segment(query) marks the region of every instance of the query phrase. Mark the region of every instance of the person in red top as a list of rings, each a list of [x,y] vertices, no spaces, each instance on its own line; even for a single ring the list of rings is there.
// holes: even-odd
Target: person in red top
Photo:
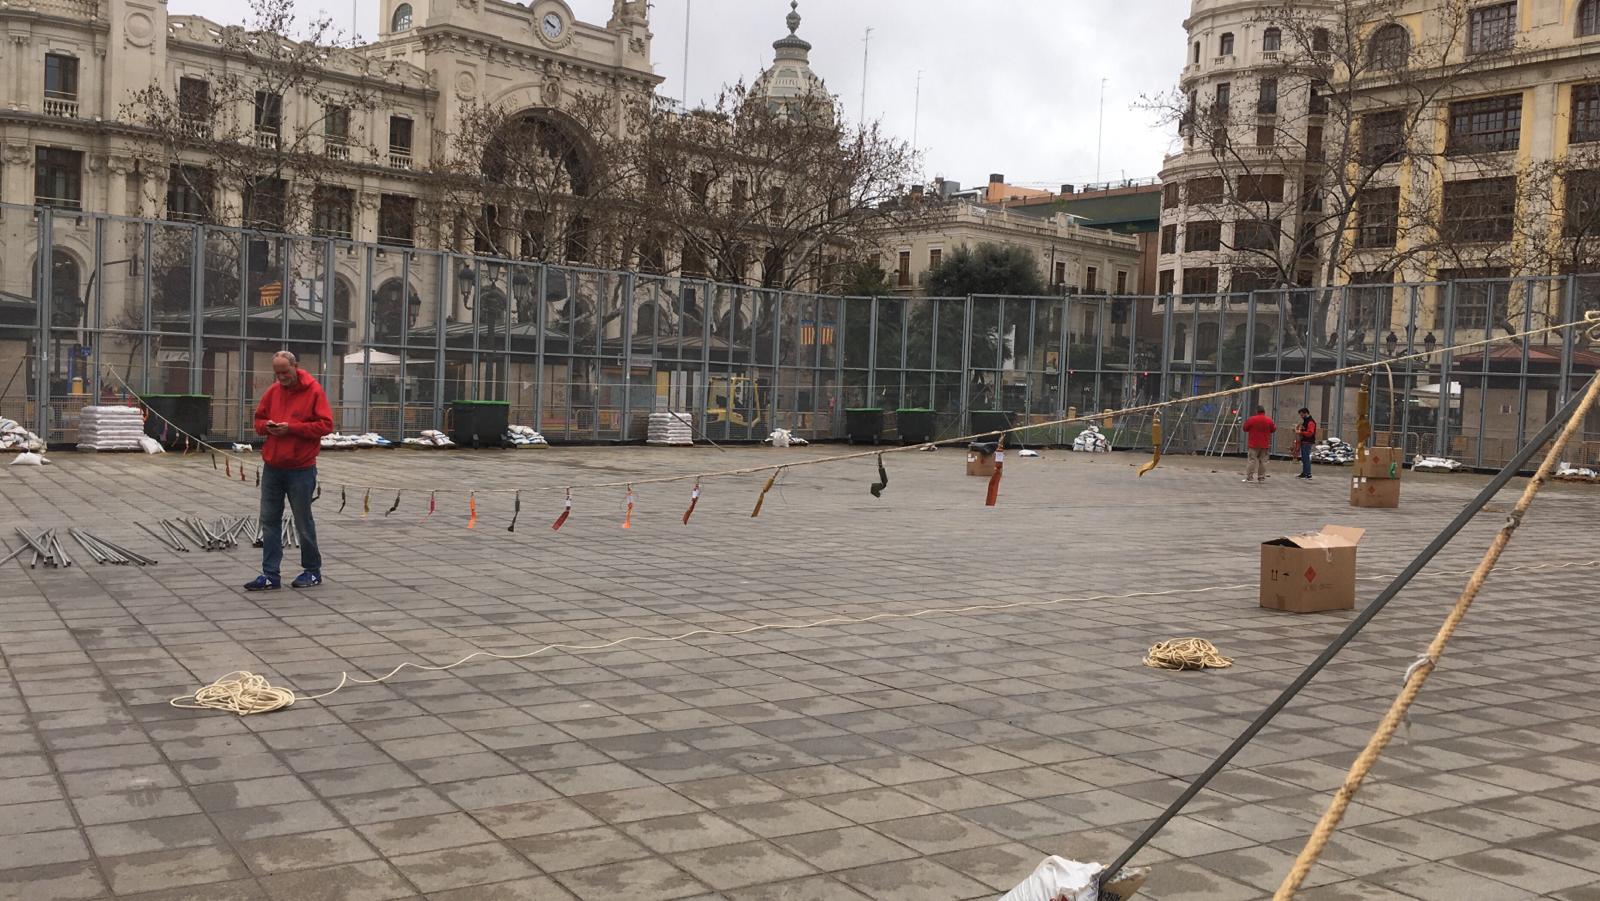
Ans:
[[[263,394],[253,417],[256,433],[267,436],[262,452],[260,522],[262,533],[263,559],[261,575],[243,587],[250,591],[275,590],[281,587],[282,525],[286,497],[291,509],[301,550],[303,572],[293,580],[292,587],[305,588],[321,585],[321,561],[312,514],[311,503],[317,479],[316,463],[321,438],[334,430],[331,409],[323,388],[309,373],[299,368],[296,357],[286,349],[273,355],[274,383]]]
[[[1296,428],[1296,448],[1302,467],[1302,472],[1297,478],[1305,480],[1312,480],[1311,463],[1311,450],[1315,441],[1318,427],[1316,422],[1308,408],[1301,408],[1298,412],[1301,418],[1301,422]]]
[[[1272,437],[1277,427],[1275,423],[1266,413],[1264,407],[1257,406],[1254,415],[1247,419],[1242,427],[1247,436],[1247,466],[1244,482],[1264,482],[1267,477],[1266,468],[1273,441]]]

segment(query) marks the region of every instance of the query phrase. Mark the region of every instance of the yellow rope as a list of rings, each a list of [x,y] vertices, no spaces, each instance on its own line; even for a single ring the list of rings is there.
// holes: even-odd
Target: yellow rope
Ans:
[[[1403,722],[1422,687],[1442,656],[1448,643],[1481,589],[1572,437],[1582,426],[1588,413],[1600,396],[1600,374],[1590,380],[1584,397],[1568,421],[1475,569],[1467,584],[1429,645],[1426,652],[1407,672],[1403,687],[1367,744],[1355,761],[1290,871],[1274,895],[1274,901],[1290,901],[1316,863],[1350,803],[1385,747]]]
[[[1237,395],[1358,373],[1411,361],[1421,362],[1439,354],[1456,353],[1507,341],[1523,340],[1545,334],[1582,327],[1600,331],[1600,319],[1588,317],[1582,320],[1496,336],[1400,357],[1320,371],[1170,400],[1028,424],[990,432],[897,447],[839,454],[790,462],[695,474],[686,474],[578,485],[558,485],[517,488],[478,488],[479,493],[542,492],[625,488],[629,485],[647,485],[767,473],[782,467],[810,466],[868,458],[883,454],[906,453],[944,445],[962,446],[990,436],[1080,423],[1097,422],[1112,417],[1155,412],[1176,405],[1204,402]],[[200,447],[242,463],[248,459],[189,435],[157,411],[149,411],[178,433],[193,439]],[[369,485],[346,482],[324,472],[324,481],[337,482],[358,488],[384,491],[414,489],[415,485]],[[138,396],[112,365],[108,371],[125,392]]]
[[[1221,655],[1212,643],[1203,639],[1191,637],[1160,642],[1152,646],[1143,660],[1143,666],[1173,670],[1198,670],[1210,668],[1224,668],[1233,666],[1232,659]]]
[[[294,693],[288,689],[271,686],[264,677],[245,671],[237,671],[228,674],[188,696],[172,699],[170,705],[184,709],[212,709],[225,710],[241,715],[271,712],[292,705],[296,699]]]

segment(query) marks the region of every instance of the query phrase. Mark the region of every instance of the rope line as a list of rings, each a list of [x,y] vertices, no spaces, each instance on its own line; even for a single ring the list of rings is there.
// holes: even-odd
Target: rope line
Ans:
[[[1400,726],[1473,603],[1569,443],[1600,396],[1600,377],[1592,378],[1580,405],[1571,415],[1527,485],[1422,656],[1408,668],[1405,684],[1356,760],[1290,870],[1275,893],[1273,901],[1291,901],[1318,860],[1357,792]]]
[[[1099,595],[976,605],[953,608],[933,608],[910,612],[889,612],[860,617],[832,617],[812,622],[758,624],[738,629],[697,629],[671,636],[628,636],[597,644],[548,644],[528,652],[507,655],[488,651],[475,651],[451,663],[439,665],[403,662],[378,678],[361,678],[342,671],[337,686],[319,694],[298,696],[289,688],[270,686],[264,677],[245,671],[233,671],[195,693],[170,699],[171,706],[187,709],[222,709],[243,715],[280,709],[300,700],[316,700],[333,694],[350,685],[381,684],[408,668],[423,671],[447,671],[475,659],[522,660],[557,650],[575,653],[604,650],[632,643],[680,642],[698,636],[718,637],[744,635],[762,631],[793,631],[830,626],[867,624],[880,621],[1046,607],[1075,602],[1080,603],[1246,590],[1256,586],[1252,583],[1136,592],[1118,595]],[[1600,559],[1581,562],[1570,561],[1527,564],[1505,568],[1505,572],[1600,567]],[[1434,578],[1460,577],[1472,571],[1425,573]],[[1393,577],[1381,575],[1358,577],[1358,581],[1377,581]]]
[[[1446,354],[1583,327],[1600,333],[1600,316],[1592,312],[1581,320],[1467,342],[1424,352],[1315,372],[1174,399],[1127,407],[1108,412],[1092,413],[910,445],[830,455],[810,459],[692,474],[688,473],[632,480],[510,488],[489,487],[472,489],[487,494],[599,490],[751,475],[786,468],[819,465],[871,458],[878,455],[912,452],[940,446],[960,446],[997,434],[1006,435],[1036,429],[1100,421],[1108,418],[1155,412],[1173,406],[1201,402],[1362,372]],[[201,447],[241,462],[251,462],[248,458],[204,441],[184,431],[158,411],[149,410],[175,432],[193,440]],[[413,485],[348,484],[357,488],[384,491],[417,487]],[[140,397],[113,366],[107,366],[108,371],[126,393]]]
[[[1201,638],[1191,637],[1160,642],[1150,648],[1142,662],[1145,667],[1173,670],[1201,670],[1211,668],[1225,668],[1233,666],[1233,660],[1222,655],[1211,642]]]

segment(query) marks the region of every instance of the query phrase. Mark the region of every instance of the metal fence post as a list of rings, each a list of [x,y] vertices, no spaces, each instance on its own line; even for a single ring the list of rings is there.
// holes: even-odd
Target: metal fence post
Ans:
[[[1442,457],[1449,455],[1450,412],[1454,404],[1451,377],[1452,353],[1447,350],[1442,355],[1439,363],[1440,369],[1439,392],[1440,396],[1439,419],[1435,437],[1435,454]],[[1447,348],[1454,345],[1454,306],[1455,282],[1444,284],[1444,301],[1442,313],[1436,314],[1436,321],[1443,321],[1445,334],[1443,344]]]
[[[50,353],[51,327],[53,312],[53,208],[43,207],[38,210],[35,261],[36,271],[34,299],[38,317],[37,349],[35,357],[35,394],[36,402],[34,430],[42,441],[49,443],[49,411],[51,391],[51,372],[54,362]]]
[[[623,408],[619,417],[620,427],[619,439],[624,442],[631,439],[633,375],[633,330],[635,293],[637,274],[629,272],[623,275],[621,286],[622,315],[621,332],[623,351],[622,363],[623,373]],[[602,333],[600,340],[604,340]]]
[[[443,401],[446,373],[446,324],[452,307],[449,289],[450,271],[454,261],[451,254],[435,254],[437,269],[435,278],[436,288],[434,329],[435,335],[434,386],[432,404],[432,429],[443,430],[444,423],[443,410]]]
[[[865,406],[871,406],[876,396],[878,317],[878,306],[879,298],[874,295],[869,302],[868,345],[867,378]]]
[[[362,370],[360,408],[360,431],[364,433],[373,430],[370,417],[371,377],[371,361],[373,337],[371,325],[375,314],[373,308],[373,271],[375,264],[375,248],[369,244],[364,255],[364,269],[362,277],[363,302],[360,306],[365,312],[360,322],[355,325],[360,329],[362,357]],[[406,309],[409,299],[406,288],[402,285],[401,294],[402,311]],[[404,373],[399,374],[403,384]]]
[[[102,392],[101,374],[102,358],[102,345],[101,336],[104,325],[103,311],[105,252],[104,232],[106,223],[103,217],[96,216],[94,220],[93,256],[94,260],[92,277],[94,286],[93,296],[94,312],[89,339],[92,343],[93,371],[89,378],[85,379],[89,394],[94,403],[99,403]],[[87,310],[83,319],[88,322]]]
[[[191,235],[190,311],[191,323],[188,393],[195,394],[201,393],[202,379],[201,367],[203,351],[204,280],[205,260],[204,254],[206,226],[194,226]],[[290,301],[285,282],[286,290],[280,298],[280,311]]]
[[[547,286],[548,266],[541,262],[535,277],[535,318],[537,335],[536,356],[536,369],[534,379],[534,398],[532,416],[533,428],[542,434],[543,430],[542,415],[545,398],[547,318]]]
[[[960,435],[970,434],[970,411],[971,353],[973,314],[973,297],[969,295],[965,298],[964,309],[964,325],[961,344]]]

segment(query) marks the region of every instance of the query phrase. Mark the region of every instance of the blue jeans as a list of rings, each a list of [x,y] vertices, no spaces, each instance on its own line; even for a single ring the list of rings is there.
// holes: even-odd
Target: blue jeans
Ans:
[[[313,493],[317,482],[317,471],[315,467],[290,471],[263,464],[259,517],[262,530],[263,554],[262,574],[275,581],[280,580],[280,567],[283,555],[282,540],[284,505],[286,496],[291,509],[301,551],[302,569],[320,575],[321,562],[311,510]]]
[[[1299,449],[1302,466],[1302,476],[1307,477],[1311,477],[1311,458],[1312,446],[1309,442],[1301,441]]]

